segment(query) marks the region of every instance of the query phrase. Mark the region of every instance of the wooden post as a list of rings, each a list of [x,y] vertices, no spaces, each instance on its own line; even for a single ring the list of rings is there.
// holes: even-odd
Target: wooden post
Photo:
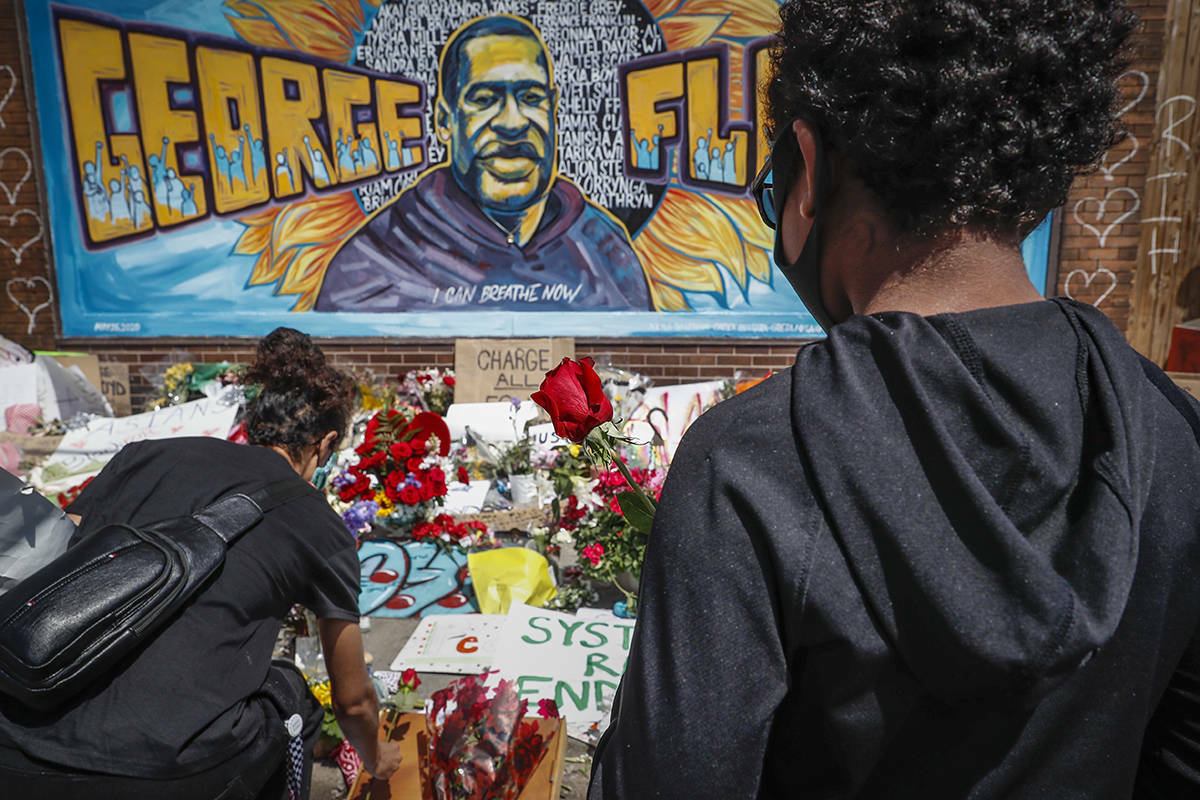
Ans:
[[[1155,111],[1155,133],[1142,203],[1142,227],[1127,336],[1134,347],[1159,365],[1165,361],[1173,325],[1200,315],[1200,121],[1197,99],[1200,95],[1200,4],[1189,0],[1170,0]]]

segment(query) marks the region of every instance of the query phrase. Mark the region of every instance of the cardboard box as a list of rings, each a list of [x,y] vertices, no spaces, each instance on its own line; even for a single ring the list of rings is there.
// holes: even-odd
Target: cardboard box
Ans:
[[[1168,372],[1193,373],[1200,373],[1200,319],[1175,325],[1172,330],[1166,362],[1164,369]]]
[[[395,800],[433,800],[432,788],[423,785],[421,777],[421,761],[428,745],[428,733],[424,713],[388,711],[381,716],[380,740],[397,741],[401,748],[402,762],[400,767],[383,788],[380,781],[366,779],[362,772],[351,788],[348,800],[370,800],[374,797],[389,797]],[[544,738],[550,737],[547,751],[517,800],[556,800],[560,796],[567,738],[564,719],[535,719]]]

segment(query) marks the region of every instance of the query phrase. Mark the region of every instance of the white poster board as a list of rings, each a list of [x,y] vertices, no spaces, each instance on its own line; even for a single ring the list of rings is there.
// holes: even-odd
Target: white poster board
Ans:
[[[652,388],[647,391],[641,404],[631,412],[629,422],[622,431],[636,442],[643,443],[654,449],[653,462],[660,465],[669,464],[686,430],[706,410],[719,402],[724,381],[712,381],[698,383]],[[656,431],[661,441],[654,444]]]
[[[461,615],[435,615],[424,617],[391,664],[390,669],[397,672],[410,668],[423,672],[477,675],[491,668],[499,635],[507,619],[505,615],[465,614]]]
[[[208,398],[128,417],[94,419],[85,426],[64,436],[58,448],[42,467],[39,483],[45,488],[62,491],[97,473],[124,445],[140,440],[195,436],[227,437],[239,408],[236,404]]]
[[[520,697],[529,701],[530,707],[536,709],[538,700],[548,698],[555,701],[572,737],[587,741],[589,728],[596,724],[601,731],[606,727],[613,698],[625,669],[635,621],[620,619],[614,616],[588,618],[514,603],[500,634],[493,666],[500,678],[514,681]]]

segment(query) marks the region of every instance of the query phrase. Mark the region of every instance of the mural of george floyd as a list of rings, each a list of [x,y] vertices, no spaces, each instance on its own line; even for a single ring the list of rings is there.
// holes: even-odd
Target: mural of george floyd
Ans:
[[[773,232],[761,222],[749,187],[769,154],[758,95],[778,10],[775,0],[303,0],[203,4],[170,0],[26,0],[20,12],[4,0],[6,24],[20,25],[27,61],[10,45],[5,117],[30,102],[28,136],[0,154],[0,201],[25,194],[3,244],[9,306],[0,312],[4,335],[42,347],[64,344],[133,363],[160,361],[171,349],[237,358],[254,338],[281,324],[330,338],[340,362],[390,367],[450,362],[454,336],[574,336],[582,348],[669,383],[784,367],[799,340],[821,334],[772,260]],[[1136,232],[1147,165],[1130,136],[1098,176],[1081,179],[1063,211],[1043,223],[1022,248],[1034,285],[1096,303],[1125,325],[1136,255]],[[1124,82],[1131,132],[1150,140],[1165,0],[1135,3],[1144,20],[1134,65]]]

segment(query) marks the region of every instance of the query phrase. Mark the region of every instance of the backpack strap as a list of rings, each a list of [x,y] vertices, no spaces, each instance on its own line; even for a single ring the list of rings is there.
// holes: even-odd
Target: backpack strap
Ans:
[[[265,512],[317,490],[297,476],[275,481],[248,495],[240,493],[226,495],[191,516],[209,528],[229,545],[247,530],[259,522]]]
[[[1191,428],[1198,445],[1200,445],[1200,416],[1197,412],[1194,403],[1183,389],[1173,382],[1164,372],[1148,359],[1138,353],[1139,360],[1146,376],[1177,410]]]

